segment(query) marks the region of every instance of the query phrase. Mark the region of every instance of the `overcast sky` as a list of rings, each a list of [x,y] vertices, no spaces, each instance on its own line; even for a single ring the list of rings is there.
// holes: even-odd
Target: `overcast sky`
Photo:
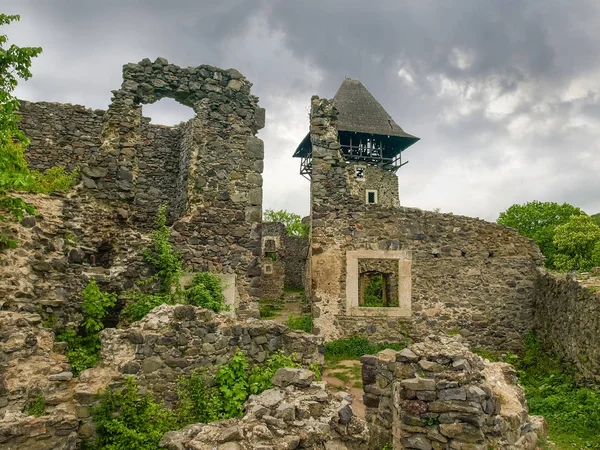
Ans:
[[[264,208],[287,209],[306,216],[309,210],[309,182],[299,175],[299,161],[290,157],[307,130],[311,94],[332,98],[345,76],[359,78],[404,130],[422,139],[403,154],[411,162],[399,170],[401,205],[494,219],[511,204],[535,200],[573,203],[591,214],[600,211],[600,1],[596,0],[368,0],[0,0],[0,13],[20,13],[22,22],[2,28],[14,44],[42,46],[44,51],[33,63],[34,78],[18,86],[17,95],[26,100],[68,102],[106,110],[113,89],[120,88],[122,64],[162,56],[181,66],[208,64],[240,70],[254,85],[253,90],[267,112],[267,125],[258,135],[265,141]],[[155,123],[172,124],[190,118],[193,111],[166,99],[142,109]]]

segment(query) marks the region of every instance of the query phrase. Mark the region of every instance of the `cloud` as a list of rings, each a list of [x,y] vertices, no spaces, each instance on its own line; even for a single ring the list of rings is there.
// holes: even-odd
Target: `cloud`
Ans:
[[[492,220],[512,203],[538,199],[572,203],[591,213],[600,211],[598,160],[600,136],[600,94],[597,82],[600,72],[600,4],[594,0],[464,0],[460,2],[391,0],[368,2],[357,0],[306,0],[298,3],[285,0],[230,0],[212,1],[106,0],[102,2],[67,0],[0,0],[0,11],[21,13],[23,21],[6,29],[12,42],[22,45],[41,45],[45,52],[33,63],[34,78],[19,86],[18,94],[27,99],[82,103],[95,108],[107,108],[111,91],[120,85],[122,64],[160,55],[181,66],[206,64],[237,68],[254,83],[253,89],[267,111],[267,126],[259,134],[265,141],[264,208],[283,208],[307,215],[309,183],[298,174],[299,162],[290,156],[308,129],[308,105],[313,94],[331,98],[345,76],[359,78],[405,130],[422,138],[404,154],[410,163],[399,171],[401,204],[483,217]],[[157,119],[178,121],[183,111],[162,102],[143,109]]]

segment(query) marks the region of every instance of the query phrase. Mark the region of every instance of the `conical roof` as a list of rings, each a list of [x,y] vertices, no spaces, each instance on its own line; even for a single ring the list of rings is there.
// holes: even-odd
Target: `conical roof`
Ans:
[[[406,133],[392,118],[378,101],[373,96],[359,80],[346,77],[335,95],[333,100],[338,111],[337,126],[339,131],[350,131],[407,138],[414,140],[412,143],[416,142],[419,138]]]
[[[394,140],[396,150],[400,152],[417,142],[419,138],[405,132],[393,119],[359,80],[346,77],[336,93],[333,100],[338,113],[336,121],[338,131],[362,133],[377,135],[388,136]],[[312,144],[310,140],[310,133],[308,133],[298,146],[293,157],[307,157],[312,151]]]

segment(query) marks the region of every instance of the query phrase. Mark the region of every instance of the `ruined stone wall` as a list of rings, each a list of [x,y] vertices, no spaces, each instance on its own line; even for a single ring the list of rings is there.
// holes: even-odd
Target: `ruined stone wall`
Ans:
[[[475,346],[514,351],[520,347],[522,336],[532,327],[534,306],[534,286],[537,275],[536,267],[542,264],[542,255],[532,241],[519,235],[511,229],[473,218],[428,212],[412,208],[394,208],[384,204],[366,205],[363,194],[356,194],[355,184],[368,181],[357,181],[351,164],[347,164],[340,153],[335,124],[336,112],[332,102],[313,97],[311,112],[311,139],[313,147],[313,167],[311,189],[312,212],[311,269],[312,305],[315,331],[329,339],[349,334],[364,333],[377,340],[397,340],[408,334],[417,341],[433,331],[459,332]],[[385,311],[365,317],[352,316],[346,306],[346,252],[351,250],[406,251],[412,255],[412,315],[406,318],[390,317]]]
[[[216,315],[211,311],[187,305],[170,306],[162,305],[149,313],[145,318],[125,329],[106,328],[101,333],[102,361],[94,367],[81,372],[76,379],[64,355],[65,343],[57,343],[51,329],[44,326],[41,315],[19,312],[0,311],[0,448],[5,449],[48,450],[53,449],[74,450],[79,439],[93,437],[95,430],[91,417],[92,409],[97,400],[97,393],[109,386],[115,387],[122,384],[129,375],[135,377],[138,385],[152,393],[156,399],[173,407],[178,401],[177,392],[178,378],[200,369],[207,369],[206,377],[209,381],[219,366],[228,362],[236,351],[242,350],[251,364],[264,362],[270,355],[279,350],[296,355],[298,363],[323,365],[322,339],[303,332],[292,332],[284,325],[269,321],[250,320],[242,323],[235,322],[227,313]],[[45,398],[45,411],[39,418],[22,411],[27,402],[39,394]]]
[[[75,413],[70,368],[65,357],[53,352],[54,336],[51,330],[43,327],[41,315],[0,311],[0,448],[8,450],[35,450],[50,449],[75,450],[79,423]],[[37,396],[42,396],[45,400],[45,412],[40,418],[27,414],[25,405]]]
[[[575,280],[565,275],[560,276],[548,273],[542,273],[538,280],[535,293],[535,314],[534,328],[537,334],[555,355],[569,363],[586,379],[600,382],[600,297],[596,291],[582,286]]]
[[[529,417],[523,389],[517,383],[516,373],[513,367],[505,363],[489,363],[471,352],[458,339],[447,337],[433,337],[401,351],[385,350],[377,355],[362,356],[363,370],[364,401],[366,408],[366,419],[371,433],[370,448],[379,448],[391,441],[394,449],[414,448],[421,449],[460,449],[465,448],[478,450],[497,449],[516,450],[535,449],[538,440],[546,440],[547,427],[542,417]]]
[[[102,127],[105,111],[88,109],[79,105],[39,102],[20,101],[19,115],[22,116],[18,126],[30,140],[30,145],[27,150],[27,158],[32,169],[43,170],[56,166],[62,166],[69,170],[73,169],[85,163],[91,158],[98,153],[101,142]]]
[[[104,228],[108,235],[105,247],[111,247],[112,259],[124,259],[140,253],[139,239],[126,240],[118,235],[120,226],[143,234],[153,226],[159,205],[169,201],[169,218],[173,223],[174,239],[183,255],[186,269],[193,271],[209,271],[236,276],[236,285],[240,299],[240,314],[257,315],[253,301],[260,297],[260,240],[262,213],[262,176],[264,151],[262,141],[254,136],[264,125],[264,110],[258,107],[257,98],[250,93],[251,84],[235,69],[224,70],[209,66],[180,68],[159,57],[154,63],[146,59],[137,64],[124,65],[122,88],[116,91],[108,111],[91,111],[79,106],[22,102],[20,128],[33,140],[27,155],[33,168],[45,169],[54,165],[63,165],[68,168],[81,167],[82,182],[78,208],[69,217],[76,221],[92,220],[80,228]],[[196,116],[187,123],[172,127],[153,125],[141,116],[141,105],[154,102],[164,97],[170,97],[195,110]],[[98,209],[103,209],[107,214],[98,224],[93,222]],[[99,235],[81,237],[81,242],[100,239]],[[85,248],[80,251],[86,254],[92,250]],[[114,276],[116,271],[106,266]]]
[[[244,406],[245,416],[238,418],[218,421],[205,425],[201,424],[165,434],[160,442],[160,446],[170,450],[193,449],[221,449],[225,450],[250,449],[294,449],[299,448],[349,450],[363,450],[369,441],[369,434],[365,422],[355,415],[351,406],[351,400],[343,393],[332,394],[326,390],[325,382],[314,382],[315,374],[309,370],[281,368],[277,371],[272,379],[274,387],[248,399]]]
[[[284,241],[285,278],[285,286],[299,289],[303,289],[305,285],[306,263],[308,255],[308,237],[288,236],[286,234]]]
[[[140,321],[136,322],[126,329],[105,329],[101,334],[103,366],[115,369],[122,374],[135,376],[139,385],[147,388],[157,397],[172,405],[177,402],[177,379],[201,368],[207,368],[213,375],[218,367],[226,363],[239,348],[243,351],[251,363],[262,363],[274,352],[282,350],[287,354],[295,353],[299,361],[307,365],[314,363],[323,364],[322,338],[302,332],[290,332],[287,326],[275,322],[252,319],[239,324],[223,315],[216,315],[211,311],[187,305],[170,306],[163,305],[156,308]]]

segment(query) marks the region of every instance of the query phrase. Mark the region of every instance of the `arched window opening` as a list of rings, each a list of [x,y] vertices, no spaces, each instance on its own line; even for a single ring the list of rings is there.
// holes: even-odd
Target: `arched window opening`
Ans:
[[[178,102],[170,98],[164,98],[154,103],[142,105],[142,115],[147,118],[150,118],[150,123],[154,125],[164,125],[171,126],[180,124],[182,122],[187,122],[196,115],[193,109]]]

